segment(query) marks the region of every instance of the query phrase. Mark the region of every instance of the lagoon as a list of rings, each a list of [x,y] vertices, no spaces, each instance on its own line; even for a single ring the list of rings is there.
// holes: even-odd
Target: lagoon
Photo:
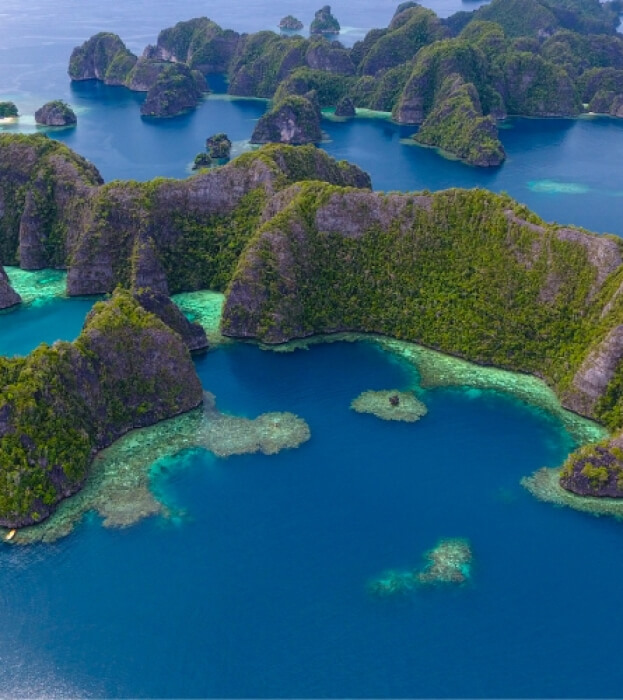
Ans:
[[[223,344],[194,361],[205,389],[215,394],[219,410],[250,418],[269,411],[292,411],[309,423],[311,439],[293,451],[219,458],[205,450],[188,450],[151,465],[151,487],[175,517],[151,517],[127,529],[104,528],[99,517],[89,514],[70,535],[51,544],[0,547],[0,600],[3,623],[0,635],[0,691],[9,697],[509,697],[619,696],[622,682],[616,604],[623,563],[618,555],[622,523],[543,505],[520,486],[520,479],[540,467],[560,464],[579,439],[562,417],[497,390],[467,386],[423,387],[418,368],[390,347],[362,341],[315,345],[280,354],[242,343]],[[90,82],[71,86],[65,74],[70,49],[102,28],[117,32],[138,52],[164,27],[207,11],[204,3],[188,0],[181,17],[179,3],[112,2],[88,9],[78,0],[33,3],[26,14],[18,0],[6,0],[0,11],[0,99],[14,99],[27,116],[48,98],[64,97],[78,108],[79,128],[51,133],[97,164],[105,178],[187,177],[189,164],[209,134],[225,129],[241,151],[266,103],[212,95],[192,114],[158,124],[140,119],[140,95]],[[413,130],[382,119],[363,118],[347,123],[323,120],[327,152],[368,169],[378,190],[483,186],[508,192],[549,219],[623,235],[619,213],[623,123],[603,118],[509,121],[502,134],[509,161],[493,172],[477,170],[404,142]],[[93,299],[68,300],[40,289],[24,307],[0,314],[0,354],[26,354],[39,342],[75,338]],[[400,598],[371,596],[368,583],[387,571],[420,568],[424,553],[444,537],[468,538],[474,553],[471,581],[465,586],[420,589]],[[429,411],[417,424],[386,422],[350,410],[351,401],[365,390],[415,390]],[[334,8],[352,36],[388,22],[395,3],[366,3]],[[217,1],[208,12],[225,26],[252,31],[266,26],[264,2],[246,3],[243,12]],[[452,0],[429,4],[445,14],[469,5]],[[286,10],[303,16],[309,6],[297,1]],[[277,19],[288,12],[278,3],[270,7]],[[17,129],[36,130],[25,116]]]

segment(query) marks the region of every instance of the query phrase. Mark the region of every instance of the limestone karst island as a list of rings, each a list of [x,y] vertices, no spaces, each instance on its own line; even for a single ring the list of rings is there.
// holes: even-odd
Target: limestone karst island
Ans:
[[[623,59],[623,0],[444,0],[308,3],[214,0],[23,3],[7,0],[0,13],[0,697],[301,698],[551,698],[619,697],[623,686],[616,602],[623,577]]]
[[[226,336],[274,344],[329,333],[372,333],[420,344],[473,362],[534,375],[550,385],[564,407],[601,423],[614,435],[595,446],[583,446],[569,457],[560,476],[560,488],[584,496],[623,497],[623,300],[623,263],[621,239],[545,222],[512,198],[477,189],[399,194],[373,193],[369,176],[356,166],[334,160],[311,144],[322,141],[321,109],[334,106],[353,116],[360,107],[391,110],[397,122],[421,124],[415,140],[440,147],[477,166],[495,166],[505,159],[496,123],[508,114],[573,116],[595,107],[616,115],[623,96],[623,39],[615,34],[616,4],[582,4],[562,12],[554,0],[533,1],[537,15],[517,14],[512,0],[496,0],[490,5],[443,20],[414,2],[402,3],[387,28],[373,31],[349,50],[324,35],[340,31],[328,5],[316,13],[310,38],[272,33],[239,34],[200,17],[161,31],[157,43],[135,57],[116,34],[98,33],[72,52],[68,72],[73,81],[92,79],[148,93],[140,111],[145,116],[169,117],[196,106],[214,73],[227,73],[230,94],[271,98],[273,103],[254,128],[251,143],[271,144],[185,180],[104,183],[96,167],[65,146],[44,136],[0,134],[0,263],[28,270],[65,269],[67,295],[108,295],[90,313],[76,342],[39,348],[26,357],[3,359],[0,401],[0,522],[10,528],[41,521],[85,483],[94,455],[126,432],[194,408],[203,401],[189,352],[209,345],[200,326],[187,322],[168,295],[204,289],[225,293],[220,330]],[[210,137],[195,167],[227,162],[232,144],[223,133]],[[72,108],[57,99],[37,111],[38,124],[76,123]],[[0,305],[12,308],[22,300],[0,267]],[[5,102],[4,115],[16,115],[16,106]],[[121,338],[134,337],[131,348]]]

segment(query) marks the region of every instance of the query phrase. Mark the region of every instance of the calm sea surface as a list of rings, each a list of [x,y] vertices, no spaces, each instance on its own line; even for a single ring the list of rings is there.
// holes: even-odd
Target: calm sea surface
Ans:
[[[220,410],[251,418],[267,411],[292,411],[307,420],[313,437],[301,447],[272,456],[250,455],[221,459],[199,449],[173,458],[154,477],[154,488],[188,513],[177,525],[156,517],[124,530],[104,529],[97,518],[88,516],[73,534],[53,545],[0,548],[0,695],[8,697],[132,696],[136,697],[487,696],[614,697],[623,694],[623,668],[620,663],[618,598],[623,572],[623,524],[541,504],[520,487],[519,478],[544,465],[557,466],[575,444],[556,419],[504,395],[461,388],[422,391],[429,413],[417,424],[387,423],[349,410],[349,403],[365,389],[401,389],[418,380],[411,366],[368,343],[339,343],[281,355],[238,343],[222,347],[195,361],[204,386],[216,395]],[[117,31],[136,52],[173,22],[205,13],[223,25],[247,31],[263,28],[290,12],[309,22],[312,13],[304,2],[248,3],[111,2],[95,7],[78,1],[21,3],[5,0],[0,8],[0,98],[13,98],[27,115],[49,98],[64,97],[79,109],[79,127],[53,134],[93,161],[107,178],[185,177],[189,163],[210,134],[224,129],[242,149],[265,103],[209,98],[194,114],[160,123],[142,121],[138,113],[141,96],[89,82],[71,87],[64,73],[71,48],[99,30]],[[370,170],[376,188],[401,190],[478,185],[509,192],[548,218],[621,234],[620,209],[623,125],[613,120],[517,120],[502,132],[509,159],[497,172],[482,172],[401,142],[411,131],[380,119],[324,124],[327,151]],[[369,594],[366,583],[386,570],[420,568],[423,553],[445,537],[469,538],[475,556],[471,583],[460,588],[421,590],[397,599],[378,599]],[[25,354],[39,342],[75,338],[92,301],[56,299],[0,314],[0,354]],[[359,38],[370,27],[388,24],[395,3],[332,4],[349,37]],[[478,3],[427,2],[442,15]]]

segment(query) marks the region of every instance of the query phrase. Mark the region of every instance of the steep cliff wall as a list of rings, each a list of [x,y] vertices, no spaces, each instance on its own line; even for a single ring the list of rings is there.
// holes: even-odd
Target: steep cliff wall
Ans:
[[[0,264],[18,264],[25,269],[39,269],[45,267],[63,267],[77,234],[82,228],[88,201],[95,187],[103,182],[94,166],[62,144],[41,135],[0,134]]]
[[[623,321],[623,296],[616,293],[623,280],[620,240],[547,224],[509,198],[479,190],[450,190],[429,195],[388,195],[344,189],[318,183],[302,183],[279,196],[281,203],[247,246],[228,289],[222,328],[226,334],[275,342],[321,333],[349,330],[376,332],[421,343],[478,362],[536,374],[545,378],[571,408],[604,420],[607,409],[604,398],[623,374],[623,347],[611,336]],[[610,404],[620,407],[623,394],[618,387]],[[609,419],[611,426],[623,422]]]

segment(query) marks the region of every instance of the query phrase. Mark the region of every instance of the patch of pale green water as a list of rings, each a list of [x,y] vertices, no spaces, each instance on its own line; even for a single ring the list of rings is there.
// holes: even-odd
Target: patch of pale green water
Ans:
[[[188,463],[183,457],[172,461],[167,459],[189,450],[204,449],[219,457],[260,452],[270,455],[285,449],[297,447],[310,438],[309,428],[304,420],[290,413],[267,413],[251,419],[222,414],[217,410],[214,396],[206,392],[203,406],[184,414],[149,427],[132,431],[98,454],[91,467],[89,476],[82,490],[61,503],[55,513],[41,524],[21,529],[12,540],[12,544],[28,544],[36,542],[51,542],[69,534],[88,512],[96,512],[102,518],[104,527],[119,528],[127,527],[147,517],[158,515],[175,520],[181,517],[181,512],[167,503],[162,491],[158,489],[157,480],[164,472],[162,460],[167,460],[165,469],[182,469]],[[0,530],[0,534],[5,535],[9,530]]]
[[[453,387],[463,388],[469,397],[478,398],[482,390],[491,390],[505,393],[528,404],[542,409],[559,420],[577,443],[584,444],[599,441],[608,435],[608,431],[597,423],[564,409],[555,393],[541,380],[531,375],[516,373],[491,367],[484,367],[416,344],[385,337],[354,333],[338,333],[330,335],[320,335],[283,344],[278,346],[260,345],[261,349],[269,349],[276,352],[291,352],[298,349],[305,349],[313,344],[329,342],[351,342],[364,341],[376,343],[389,352],[407,361],[417,369],[419,376],[419,386],[412,387],[416,392],[418,388]]]
[[[182,293],[173,295],[172,299],[190,321],[199,323],[204,329],[209,342],[212,347],[233,341],[220,334],[220,324],[225,298],[223,294],[207,290]]]
[[[416,422],[428,412],[426,406],[411,392],[392,390],[384,390],[378,391],[370,390],[364,392],[351,402],[351,408],[357,412],[371,414],[383,420],[393,421]]]
[[[270,102],[269,98],[237,96],[225,93],[209,93],[203,100],[210,101],[217,101],[236,102],[236,101],[253,102],[251,101],[266,103]]]
[[[549,468],[545,467],[538,470],[531,475],[523,478],[520,484],[525,488],[535,497],[539,500],[559,506],[566,506],[598,517],[604,515],[611,516],[618,520],[623,520],[623,499],[618,499],[603,497],[580,496],[564,489],[559,482],[560,475],[562,468]]]
[[[461,161],[460,157],[453,153],[437,146],[427,144],[419,142],[412,138],[400,138],[400,144],[408,146],[414,146],[419,148],[428,149],[433,151],[446,160],[451,161]],[[470,164],[464,163],[468,166]]]
[[[586,194],[590,192],[590,188],[579,183],[568,183],[547,179],[530,181],[526,184],[530,190],[534,192],[549,194],[572,194],[570,195]]]
[[[5,269],[12,287],[22,298],[23,303],[44,303],[52,299],[66,296],[66,284],[67,272],[62,270],[46,269],[33,271],[23,270],[17,267],[7,266]]]

